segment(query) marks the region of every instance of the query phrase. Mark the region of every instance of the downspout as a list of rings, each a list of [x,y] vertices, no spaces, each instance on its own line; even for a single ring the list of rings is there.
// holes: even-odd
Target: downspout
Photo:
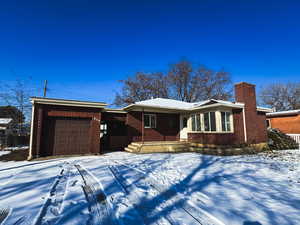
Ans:
[[[32,159],[32,155],[33,139],[33,135],[34,131],[33,133],[34,125],[34,115],[35,111],[34,100],[32,103],[32,108],[31,121],[31,125],[30,138],[29,153],[28,160]]]
[[[243,121],[244,133],[245,143],[247,143],[247,137],[246,122],[245,111],[245,107],[243,107]]]
[[[144,108],[142,108],[142,142],[144,145]]]

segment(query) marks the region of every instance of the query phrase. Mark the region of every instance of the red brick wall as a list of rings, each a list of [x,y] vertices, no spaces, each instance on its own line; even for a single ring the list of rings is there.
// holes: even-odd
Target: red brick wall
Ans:
[[[31,153],[33,157],[39,156],[40,145],[41,137],[42,114],[43,115],[42,107],[39,106],[41,105],[36,104],[35,107],[34,112],[33,123],[32,140]]]
[[[125,123],[127,115],[126,113],[117,113],[107,112],[103,112],[102,115],[102,120],[105,121],[124,121]]]
[[[157,119],[156,128],[144,128],[144,141],[174,141],[179,139],[179,114],[159,113],[153,113],[145,112],[143,113],[156,114]],[[142,134],[143,130],[142,121],[142,112],[136,112],[132,111],[127,114],[128,137],[130,142],[135,141],[142,141]]]
[[[233,114],[234,132],[235,137],[234,140],[234,144],[240,144],[245,143],[244,129],[243,118],[243,110],[241,109],[233,109]]]
[[[292,134],[300,134],[300,115],[294,115],[292,116],[284,116],[269,118],[267,119],[270,119],[271,125],[272,128],[276,128],[280,130],[285,133]]]
[[[229,145],[236,144],[236,137],[234,133],[188,133],[188,139],[189,141],[205,144],[225,145]]]
[[[257,136],[255,137],[256,143],[260,143],[269,141],[268,140],[267,133],[266,115],[266,113],[262,112],[261,112],[257,112],[257,117],[256,128],[257,130],[256,134]]]
[[[90,137],[90,153],[100,153],[100,127],[101,113],[101,109],[93,108],[79,107],[63,106],[53,105],[35,104],[34,126],[33,135],[32,152],[32,156],[35,157],[43,155],[43,132],[47,132],[46,122],[49,117],[87,118],[91,118],[89,135]]]
[[[265,116],[264,112],[261,114],[257,112],[256,106],[256,102],[255,85],[250,84],[243,82],[242,83],[236,84],[235,87],[235,97],[237,102],[241,102],[245,104],[245,118],[246,122],[247,140],[248,143],[258,143],[265,142],[267,141],[266,128],[266,123],[262,120]]]

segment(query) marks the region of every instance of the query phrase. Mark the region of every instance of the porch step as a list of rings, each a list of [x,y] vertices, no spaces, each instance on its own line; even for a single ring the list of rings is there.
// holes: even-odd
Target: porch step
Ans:
[[[132,142],[130,145],[139,147],[140,145],[141,147],[141,143],[136,142]]]
[[[140,153],[145,153],[164,152],[179,152],[188,151],[190,150],[190,146],[188,142],[170,141],[162,142],[164,141],[155,141],[151,142],[143,142],[145,143],[139,142],[134,142],[128,145],[127,148],[125,148],[126,151]]]
[[[134,152],[136,151],[130,148],[126,147],[125,146],[125,151],[130,152]]]
[[[131,152],[138,152],[140,147],[141,146],[132,143],[128,145],[125,149],[126,151]]]

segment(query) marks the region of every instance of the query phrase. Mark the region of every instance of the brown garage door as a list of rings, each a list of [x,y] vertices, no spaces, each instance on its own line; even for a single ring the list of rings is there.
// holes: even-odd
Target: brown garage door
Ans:
[[[86,119],[62,118],[52,118],[48,120],[48,129],[45,139],[47,139],[46,144],[47,146],[43,145],[47,148],[47,155],[63,155],[80,154],[84,154],[89,153],[89,139],[90,123],[90,119]]]

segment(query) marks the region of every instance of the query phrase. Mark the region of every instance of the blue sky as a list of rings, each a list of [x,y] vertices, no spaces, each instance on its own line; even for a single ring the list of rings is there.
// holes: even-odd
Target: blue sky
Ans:
[[[41,90],[43,80],[48,79],[50,91],[48,97],[112,102],[116,91],[120,90],[120,85],[117,81],[123,79],[137,71],[166,71],[170,63],[186,58],[197,64],[203,64],[217,70],[223,68],[231,73],[234,82],[245,81],[254,83],[259,87],[266,82],[300,81],[300,5],[299,1],[195,1],[141,1],[102,1],[72,0],[28,1],[2,1],[0,9],[0,74],[1,82],[10,82],[18,78],[32,77],[32,85]],[[40,91],[36,95],[42,95]]]

